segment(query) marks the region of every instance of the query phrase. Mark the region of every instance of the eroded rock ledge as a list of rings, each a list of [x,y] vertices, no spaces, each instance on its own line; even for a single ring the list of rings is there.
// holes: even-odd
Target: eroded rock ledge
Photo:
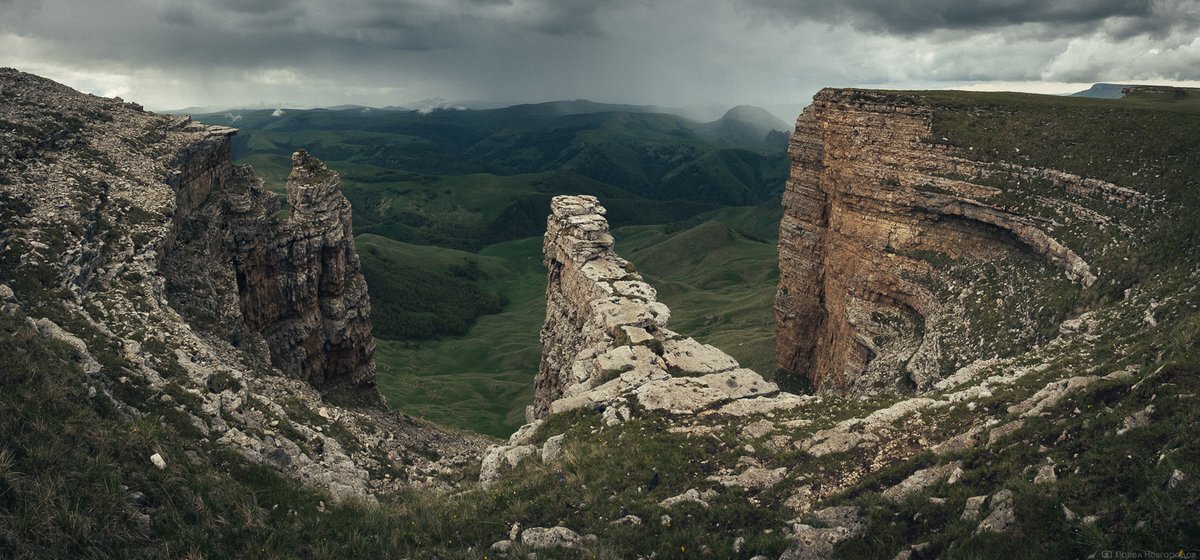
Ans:
[[[303,150],[292,155],[293,168],[286,185],[290,214],[280,218],[278,196],[265,190],[250,169],[231,165],[229,137],[235,129],[218,129],[207,141],[177,156],[180,172],[171,178],[178,204],[172,232],[163,253],[169,298],[196,321],[225,335],[236,346],[253,348],[286,373],[322,388],[338,384],[372,390],[375,383],[374,348],[370,323],[370,304],[353,241],[350,203],[341,193],[338,175]]]
[[[506,445],[493,446],[485,456],[480,479],[486,483],[496,480],[501,472],[538,453],[530,442],[545,416],[582,409],[602,414],[607,424],[618,424],[644,412],[684,415],[714,412],[747,399],[768,403],[763,397],[779,396],[794,399],[750,369],[741,368],[736,360],[718,349],[667,329],[670,310],[656,299],[656,290],[644,281],[632,265],[613,251],[613,242],[603,208],[593,196],[558,196],[553,199],[544,242],[545,263],[548,271],[546,321],[541,332],[542,360],[535,381],[534,403],[527,412],[529,423],[516,432]],[[542,449],[542,457],[555,455]]]
[[[1144,203],[1144,195],[1119,186],[1054,170],[972,160],[969,152],[934,141],[932,108],[911,98],[880,92],[824,89],[799,118],[788,149],[793,168],[782,199],[785,211],[780,228],[780,280],[776,303],[777,357],[780,368],[806,376],[819,392],[860,393],[867,386],[889,385],[893,388],[927,390],[946,369],[939,363],[938,341],[923,335],[942,310],[937,297],[919,279],[936,273],[920,256],[935,253],[951,257],[988,258],[1007,251],[1032,254],[1085,287],[1097,279],[1090,266],[1080,255],[1047,233],[1048,221],[1012,212],[985,201],[1001,191],[987,184],[992,177],[1036,179],[1050,183],[1064,195],[1093,197],[1106,203],[1128,206]],[[893,348],[874,343],[885,330]]]
[[[670,310],[656,299],[656,291],[637,274],[632,264],[615,254],[603,208],[592,196],[560,196],[553,199],[544,242],[545,262],[548,272],[546,321],[541,332],[542,359],[535,383],[535,400],[530,418],[609,402],[620,393],[634,388],[641,407],[679,413],[689,413],[733,399],[776,392],[778,388],[739,364],[722,351],[666,329]]]

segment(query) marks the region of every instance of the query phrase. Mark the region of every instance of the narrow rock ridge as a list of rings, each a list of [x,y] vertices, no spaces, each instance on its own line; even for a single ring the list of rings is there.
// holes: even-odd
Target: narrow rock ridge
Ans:
[[[544,241],[545,264],[548,272],[546,321],[541,332],[543,354],[535,384],[535,396],[531,419],[597,402],[590,391],[603,385],[615,393],[620,385],[612,381],[624,380],[625,384],[679,379],[642,388],[641,396],[655,402],[642,404],[653,408],[660,405],[678,412],[694,412],[695,406],[677,401],[670,387],[708,384],[710,375],[746,381],[731,392],[734,384],[715,390],[731,398],[745,390],[747,395],[778,389],[751,370],[740,368],[736,360],[716,348],[666,329],[671,311],[657,300],[655,288],[644,282],[631,263],[615,254],[604,210],[592,196],[561,196],[553,198]]]
[[[1150,202],[1145,195],[1124,187],[1055,170],[975,161],[963,150],[932,141],[934,109],[911,98],[880,92],[824,89],[798,119],[788,150],[793,168],[782,199],[785,211],[780,227],[780,282],[776,301],[777,359],[780,369],[806,376],[819,392],[858,393],[865,385],[887,383],[902,388],[928,389],[945,368],[937,365],[937,341],[921,335],[927,323],[940,313],[943,303],[918,279],[937,272],[919,258],[919,253],[940,253],[953,258],[987,258],[1011,250],[1033,253],[1079,284],[1089,286],[1097,279],[1087,261],[1042,229],[1049,223],[982,202],[1000,190],[976,182],[999,175],[1047,180],[1064,194],[1095,197],[1108,203],[1132,206]],[[903,326],[899,329],[875,325],[876,330],[889,330],[895,349],[875,344],[866,324],[882,313]],[[888,364],[875,369],[904,370],[903,379],[887,381],[863,378],[873,361]]]
[[[742,400],[764,401],[775,395],[794,399],[720,350],[665,328],[671,311],[656,299],[656,291],[637,274],[633,265],[616,254],[603,207],[591,196],[556,196],[552,201],[544,242],[544,257],[548,275],[546,320],[541,332],[542,357],[535,383],[534,403],[527,411],[527,424],[514,433],[507,444],[492,446],[485,456],[480,480],[488,484],[525,458],[537,455],[530,444],[544,416],[583,409],[601,413],[607,424],[618,424],[644,412],[689,415],[711,413]]]
[[[547,415],[551,401],[564,397],[567,387],[590,381],[597,373],[590,361],[619,336],[644,342],[654,339],[652,332],[666,325],[670,315],[667,307],[655,301],[656,292],[637,275],[632,264],[616,255],[612,248],[614,241],[604,217],[605,210],[594,197],[556,197],[552,202],[543,247],[548,279],[546,288],[547,306],[546,319],[540,335],[542,356],[535,382],[533,411],[530,420]],[[578,360],[579,371],[573,369]]]

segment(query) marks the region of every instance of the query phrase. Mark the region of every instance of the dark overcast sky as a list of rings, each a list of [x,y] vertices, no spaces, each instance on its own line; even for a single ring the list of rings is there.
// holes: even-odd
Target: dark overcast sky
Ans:
[[[586,98],[600,101],[666,105],[805,104],[821,86],[934,87],[971,86],[1057,92],[1081,89],[1080,84],[1101,81],[1165,83],[1200,80],[1200,0],[838,0],[656,0],[0,0],[0,64],[40,74],[96,94],[121,96],[160,109],[200,106],[262,105],[413,104],[428,98],[517,102]]]

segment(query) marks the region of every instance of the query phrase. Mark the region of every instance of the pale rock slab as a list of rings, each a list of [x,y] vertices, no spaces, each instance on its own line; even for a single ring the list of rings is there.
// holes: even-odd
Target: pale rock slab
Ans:
[[[918,470],[898,484],[882,492],[883,497],[893,502],[900,502],[909,496],[916,494],[934,485],[949,479],[956,471],[961,469],[962,461],[958,461]]]

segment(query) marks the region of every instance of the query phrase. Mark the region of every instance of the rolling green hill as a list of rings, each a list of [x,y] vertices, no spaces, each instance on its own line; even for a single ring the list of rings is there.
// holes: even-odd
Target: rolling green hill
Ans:
[[[492,278],[508,274],[504,261],[484,258],[474,254],[428,246],[411,245],[364,233],[355,239],[368,285],[381,287],[372,291],[373,329],[376,338],[419,340],[446,335],[462,335],[479,315],[500,312],[506,300],[489,283]]]
[[[516,106],[485,111],[365,111],[361,109],[286,111],[278,117],[265,110],[198,116],[204,122],[240,127],[241,133],[233,139],[237,161],[251,164],[272,188],[279,189],[288,172],[290,152],[306,148],[342,174],[345,192],[354,205],[357,230],[415,243],[431,244],[475,251],[491,243],[536,235],[541,231],[549,198],[557,194],[593,194],[604,199],[614,225],[669,223],[725,206],[759,204],[780,193],[788,169],[776,123],[754,109],[740,108],[711,123],[699,123],[646,108],[575,101]]]

